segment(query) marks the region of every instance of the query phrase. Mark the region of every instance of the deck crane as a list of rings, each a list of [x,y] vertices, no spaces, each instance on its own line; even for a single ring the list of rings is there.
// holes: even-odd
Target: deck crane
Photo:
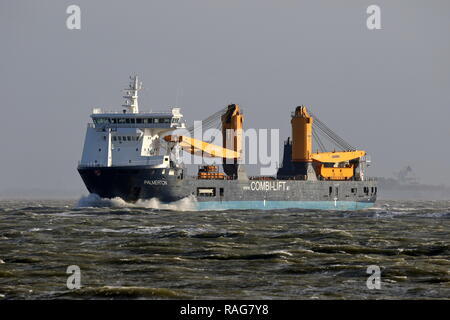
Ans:
[[[311,115],[305,106],[298,106],[292,116],[291,122],[292,126],[292,161],[295,167],[299,169],[303,175],[309,175],[313,169],[317,177],[322,179],[333,180],[346,180],[354,177],[360,161],[367,153],[362,150],[357,150],[346,142],[332,131],[322,122],[318,118]],[[312,148],[312,141],[314,137],[323,150],[323,144],[320,139],[318,131],[319,131],[344,151],[320,152],[313,153]]]
[[[222,133],[222,142],[223,147],[193,138],[181,135],[169,135],[164,137],[165,142],[171,142],[178,143],[183,150],[192,154],[201,156],[222,158],[223,162],[222,166],[224,171],[228,176],[235,177],[238,175],[239,166],[238,162],[242,153],[242,138],[243,116],[242,112],[237,104],[230,104],[227,108],[220,110],[203,121],[206,125],[210,125],[220,118],[220,125]],[[194,129],[190,128],[189,132],[193,133]]]

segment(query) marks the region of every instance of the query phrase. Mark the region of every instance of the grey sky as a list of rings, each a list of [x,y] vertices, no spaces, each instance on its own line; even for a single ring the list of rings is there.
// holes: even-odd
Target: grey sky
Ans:
[[[280,128],[283,140],[290,133],[289,117],[295,106],[304,104],[350,143],[370,152],[373,163],[369,175],[387,176],[410,163],[423,182],[450,184],[450,149],[448,145],[450,134],[450,1],[391,1],[296,1],[292,0],[264,1],[155,1],[16,1],[0,0],[0,94],[1,98],[0,135],[0,190],[8,188],[32,188],[85,190],[75,168],[81,155],[86,125],[93,106],[117,110],[122,103],[122,90],[131,73],[138,73],[145,84],[140,103],[142,109],[163,110],[177,102],[188,121],[200,119],[231,102],[245,107],[246,127],[263,128]],[[366,28],[366,7],[377,3],[382,9],[382,30],[370,31]],[[77,31],[66,29],[66,8],[71,4],[80,5],[82,12],[82,29]]]

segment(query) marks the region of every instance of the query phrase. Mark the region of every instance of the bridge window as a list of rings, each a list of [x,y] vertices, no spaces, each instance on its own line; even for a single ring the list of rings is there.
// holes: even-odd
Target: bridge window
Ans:
[[[179,122],[179,118],[172,118],[172,123],[178,123]]]
[[[154,123],[159,123],[159,120],[161,119],[155,118],[154,121]]]
[[[137,120],[136,118],[136,123],[142,123],[142,120],[144,119],[139,118]]]
[[[171,121],[170,120],[172,119],[168,118],[165,118],[161,119],[163,123],[170,123]]]
[[[124,118],[119,118],[118,121],[119,124],[123,124],[126,123],[126,119]]]
[[[109,120],[109,118],[97,118],[93,120],[95,121],[94,122],[99,124],[103,124],[111,122]]]

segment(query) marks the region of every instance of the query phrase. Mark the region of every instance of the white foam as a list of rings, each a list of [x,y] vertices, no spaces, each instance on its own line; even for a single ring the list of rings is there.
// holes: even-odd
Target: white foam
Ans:
[[[274,251],[270,251],[269,254],[276,254],[288,256],[293,256],[293,254],[288,251],[284,250],[272,250]]]
[[[101,207],[124,208],[142,208],[157,209],[179,211],[195,211],[197,206],[195,197],[191,196],[169,203],[161,203],[158,199],[154,198],[146,200],[140,199],[134,203],[127,202],[119,197],[108,199],[102,198],[96,194],[89,194],[88,196],[84,196],[80,198],[78,202],[77,207]]]
[[[48,228],[32,228],[27,231],[29,232],[33,232],[48,231],[52,231],[52,229]]]

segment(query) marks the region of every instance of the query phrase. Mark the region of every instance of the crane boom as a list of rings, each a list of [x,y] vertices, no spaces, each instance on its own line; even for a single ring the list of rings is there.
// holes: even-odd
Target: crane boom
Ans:
[[[183,136],[169,135],[164,137],[164,140],[168,142],[174,142],[178,143],[184,150],[192,154],[197,155],[205,155],[211,157],[218,157],[228,159],[235,159],[239,158],[239,153],[233,150],[224,148],[219,146],[189,137]]]

